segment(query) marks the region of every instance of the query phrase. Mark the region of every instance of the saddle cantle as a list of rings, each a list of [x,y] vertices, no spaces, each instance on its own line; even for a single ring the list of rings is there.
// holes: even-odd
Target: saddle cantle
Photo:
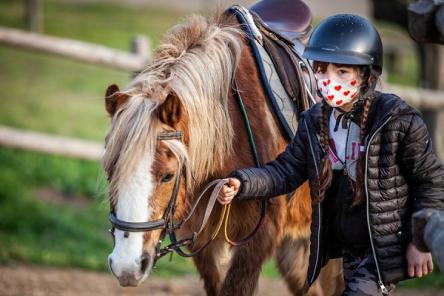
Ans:
[[[256,13],[271,30],[278,33],[282,36],[291,41],[296,40],[308,35],[312,28],[311,24],[312,20],[312,15],[308,6],[303,2],[299,0],[263,0],[250,7],[250,11]]]

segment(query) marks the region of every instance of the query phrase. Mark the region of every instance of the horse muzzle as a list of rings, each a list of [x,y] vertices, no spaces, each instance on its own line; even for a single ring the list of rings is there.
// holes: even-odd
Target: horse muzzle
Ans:
[[[138,286],[149,274],[154,262],[152,257],[148,253],[144,253],[139,262],[135,262],[129,266],[127,265],[123,268],[114,262],[110,255],[108,259],[108,264],[111,271],[114,276],[118,279],[121,286],[125,287],[129,286],[134,287]]]

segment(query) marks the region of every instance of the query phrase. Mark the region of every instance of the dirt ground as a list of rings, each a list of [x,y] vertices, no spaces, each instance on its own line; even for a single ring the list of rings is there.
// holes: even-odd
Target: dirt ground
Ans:
[[[176,295],[189,296],[204,296],[205,294],[203,290],[202,283],[197,277],[192,276],[170,279],[150,278],[137,288],[121,288],[118,283],[110,274],[102,273],[98,273],[75,269],[63,269],[57,268],[20,266],[8,267],[0,266],[0,296],[46,296],[59,295],[74,296],[105,295],[110,296],[114,295],[131,296],[145,295],[156,296]],[[283,281],[270,279],[261,278],[257,295],[262,296],[271,295],[290,296]],[[396,292],[394,296],[444,296],[444,291],[422,291],[402,290]]]

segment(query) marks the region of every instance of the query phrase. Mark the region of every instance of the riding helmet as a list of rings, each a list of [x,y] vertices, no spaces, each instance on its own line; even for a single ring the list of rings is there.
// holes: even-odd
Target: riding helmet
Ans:
[[[369,21],[362,17],[351,14],[339,14],[327,18],[321,22],[313,32],[303,54],[303,57],[310,60],[340,64],[361,65],[368,65],[380,75],[382,71],[383,57],[383,50],[380,36],[376,29]]]

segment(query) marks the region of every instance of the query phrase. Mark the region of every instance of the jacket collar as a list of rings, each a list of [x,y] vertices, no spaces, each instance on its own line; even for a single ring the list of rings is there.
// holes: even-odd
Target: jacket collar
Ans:
[[[411,114],[419,114],[419,112],[397,96],[393,94],[389,94],[376,92],[371,105],[366,126],[370,134],[380,127],[389,117]],[[314,131],[318,134],[320,133],[321,103],[317,103],[309,109],[303,112],[301,115],[307,122],[309,127],[313,127]],[[332,110],[330,108],[329,113],[329,117]]]

